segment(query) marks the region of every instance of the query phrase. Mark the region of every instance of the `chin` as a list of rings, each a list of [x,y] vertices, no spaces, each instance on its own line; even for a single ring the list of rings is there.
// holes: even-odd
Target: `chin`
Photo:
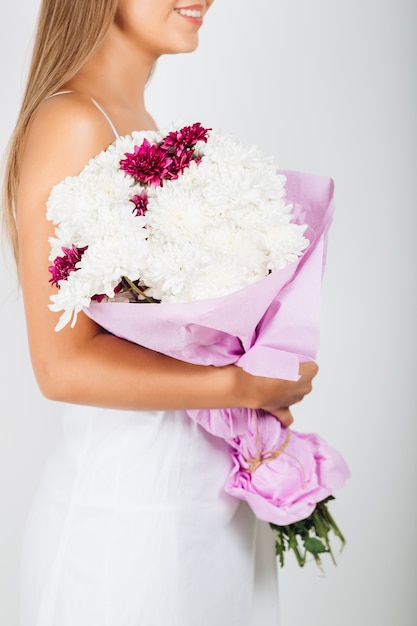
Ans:
[[[198,41],[193,44],[194,45],[190,45],[185,49],[181,50],[181,52],[185,53],[189,53],[194,52],[198,47],[198,43],[199,43]]]
[[[192,37],[182,38],[181,40],[174,43],[168,49],[168,45],[162,54],[173,54],[190,53],[194,51],[198,48],[199,43],[199,39],[197,35]]]

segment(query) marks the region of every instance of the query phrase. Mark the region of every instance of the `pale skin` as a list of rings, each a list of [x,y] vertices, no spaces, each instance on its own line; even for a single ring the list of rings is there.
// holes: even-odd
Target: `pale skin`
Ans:
[[[311,362],[300,364],[300,379],[295,382],[252,376],[236,366],[216,367],[191,365],[165,356],[104,333],[93,321],[81,313],[74,328],[67,327],[57,333],[54,329],[59,315],[48,310],[53,289],[49,282],[49,237],[53,235],[53,226],[46,219],[45,203],[53,186],[69,175],[77,175],[89,160],[114,142],[114,135],[108,123],[89,99],[93,96],[109,114],[121,135],[130,134],[133,130],[156,129],[155,122],[145,109],[144,96],[145,85],[154,63],[161,54],[192,51],[197,45],[199,24],[183,17],[175,10],[187,3],[164,0],[119,0],[120,16],[110,29],[100,50],[64,88],[74,92],[47,100],[38,109],[27,131],[17,203],[21,276],[31,357],[36,378],[43,394],[50,399],[71,403],[132,410],[151,410],[236,407],[262,408],[272,413],[287,427],[293,420],[291,407],[311,391],[317,365]],[[201,1],[203,17],[211,3]]]

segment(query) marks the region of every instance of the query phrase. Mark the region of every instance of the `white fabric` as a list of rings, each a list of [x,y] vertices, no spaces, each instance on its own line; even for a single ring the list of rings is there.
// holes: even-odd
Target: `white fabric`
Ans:
[[[28,521],[23,552],[21,626],[254,626],[279,624],[277,577],[272,534],[267,524],[257,522],[247,506],[224,493],[223,486],[232,464],[225,443],[208,434],[181,412],[132,412],[68,406],[63,420],[63,437],[58,449],[48,464]]]

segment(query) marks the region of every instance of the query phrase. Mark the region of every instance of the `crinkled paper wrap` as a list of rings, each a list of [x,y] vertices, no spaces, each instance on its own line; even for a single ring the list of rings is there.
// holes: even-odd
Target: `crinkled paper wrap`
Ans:
[[[297,172],[279,171],[287,177],[286,189],[288,201],[293,203],[294,222],[308,225],[305,235],[311,243],[303,256],[286,267],[239,291],[219,298],[187,303],[147,304],[112,302],[93,302],[84,311],[92,319],[112,334],[175,358],[198,364],[219,366],[234,363],[254,375],[297,380],[300,362],[316,359],[319,346],[320,289],[327,251],[327,237],[333,214],[333,182],[329,178]],[[227,492],[247,502],[258,518],[280,525],[289,524],[308,517],[317,503],[341,487],[350,473],[341,455],[317,435],[300,433],[283,428],[273,416],[244,409],[218,409],[214,410],[187,410],[188,415],[211,433],[228,441],[235,465],[225,487]]]

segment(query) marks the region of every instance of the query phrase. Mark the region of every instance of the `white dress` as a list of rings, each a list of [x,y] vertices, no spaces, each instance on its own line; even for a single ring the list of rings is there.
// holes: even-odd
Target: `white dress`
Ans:
[[[279,624],[277,574],[272,533],[267,524],[256,521],[247,505],[226,494],[222,488],[232,465],[225,442],[207,433],[182,412],[132,412],[67,405],[63,420],[63,435],[58,449],[48,464],[28,521],[23,550],[21,626],[254,626]]]
[[[206,432],[181,411],[162,412],[126,411],[67,405],[64,413],[62,441],[47,466],[27,524],[22,557],[21,626],[261,626],[279,626],[277,569],[272,532],[267,524],[257,521],[247,505],[224,493],[224,485],[231,468],[231,459],[226,443]],[[92,99],[108,121],[117,138],[118,133],[105,111]]]

